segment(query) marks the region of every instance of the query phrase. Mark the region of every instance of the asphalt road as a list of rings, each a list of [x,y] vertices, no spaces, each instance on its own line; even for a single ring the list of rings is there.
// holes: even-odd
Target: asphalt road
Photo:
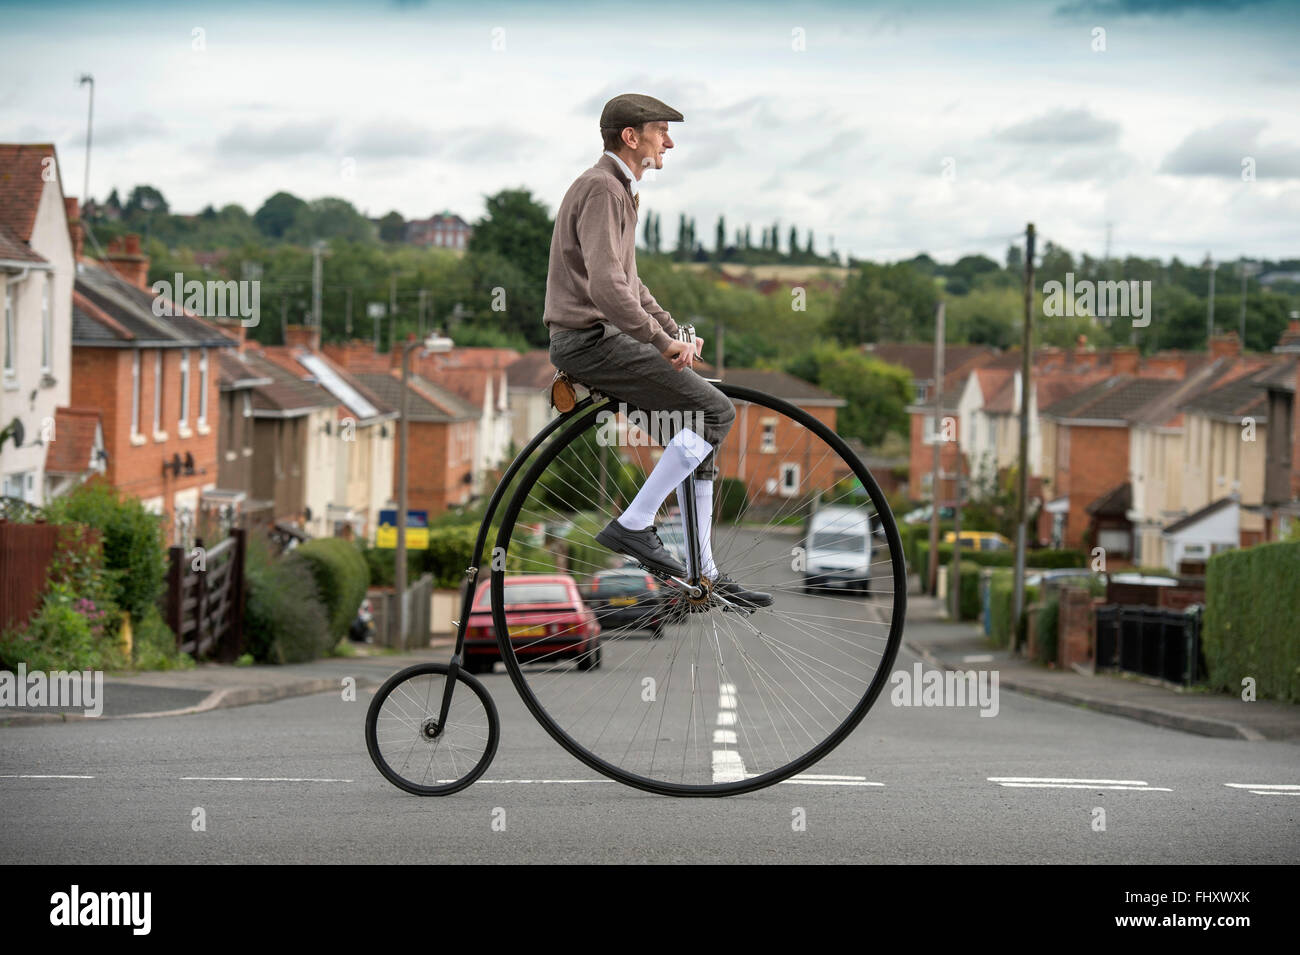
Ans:
[[[0,863],[231,862],[414,863],[481,862],[598,862],[1293,863],[1300,860],[1297,798],[1256,795],[1230,784],[1294,784],[1300,753],[1294,745],[1206,739],[1004,692],[996,718],[981,717],[975,708],[894,706],[885,694],[855,733],[813,771],[882,785],[784,783],[751,795],[714,800],[656,797],[599,778],[560,749],[526,713],[504,672],[485,677],[501,713],[504,738],[485,779],[451,797],[427,799],[404,794],[381,778],[368,759],[362,735],[367,692],[351,703],[334,693],[181,717],[11,727],[0,738]],[[993,779],[1029,777],[1143,783],[1141,788],[1058,788],[1009,787]],[[894,668],[910,670],[916,661],[904,652]],[[205,831],[195,831],[196,810],[201,808]],[[1093,828],[1104,809],[1104,832]]]

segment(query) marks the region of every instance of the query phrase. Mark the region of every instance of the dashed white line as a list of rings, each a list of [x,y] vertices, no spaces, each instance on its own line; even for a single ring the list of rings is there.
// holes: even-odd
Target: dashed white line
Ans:
[[[0,778],[11,779],[93,779],[97,777],[90,775],[58,775],[20,774],[3,774]]]
[[[1244,789],[1252,794],[1262,795],[1300,796],[1300,785],[1292,784],[1262,784],[1224,783],[1225,786],[1236,789]]]
[[[1131,780],[1058,778],[1018,777],[989,777],[988,781],[997,783],[1005,788],[1053,788],[1076,789],[1104,789],[1138,791],[1150,791],[1173,792],[1170,788],[1152,786],[1145,781]]]
[[[253,782],[294,782],[317,783],[353,783],[353,779],[329,778],[274,777],[179,777],[183,781],[210,781]]]
[[[738,750],[725,748],[712,750],[712,770],[714,783],[740,782],[747,778],[743,760]],[[719,685],[718,712],[716,722],[717,727],[733,727],[737,725],[737,702],[735,684],[725,683]],[[715,732],[714,745],[736,745],[736,733],[732,730],[720,729]]]

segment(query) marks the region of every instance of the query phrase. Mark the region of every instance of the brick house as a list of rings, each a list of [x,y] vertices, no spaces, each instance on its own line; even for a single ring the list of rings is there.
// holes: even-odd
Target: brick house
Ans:
[[[53,494],[46,473],[47,461],[60,435],[58,409],[68,406],[71,395],[71,330],[72,294],[80,234],[75,199],[64,196],[59,161],[53,144],[0,144],[0,301],[4,316],[0,335],[0,427],[0,494],[40,506]],[[53,481],[63,487],[62,476]]]
[[[165,533],[173,543],[185,545],[193,538],[204,492],[217,490],[219,473],[217,414],[219,399],[216,354],[237,344],[214,325],[175,307],[176,315],[160,319],[153,312],[154,293],[146,283],[148,260],[139,250],[138,236],[125,236],[125,242],[110,244],[104,265],[84,259],[78,269],[72,303],[72,406],[98,409],[103,417],[104,444],[108,455],[105,478],[124,492],[141,499],[148,511],[162,516]]]
[[[461,251],[466,250],[473,231],[472,227],[458,215],[445,211],[422,220],[411,220],[406,223],[405,241],[417,246],[446,248]]]
[[[549,388],[556,371],[549,358],[549,349],[537,349],[526,352],[506,367],[508,402],[511,412],[511,439],[517,450],[521,450],[557,414],[550,404]]]

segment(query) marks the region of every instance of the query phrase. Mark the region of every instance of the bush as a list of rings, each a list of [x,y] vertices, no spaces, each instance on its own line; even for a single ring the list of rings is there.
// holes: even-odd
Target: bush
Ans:
[[[972,561],[962,560],[959,567],[959,574],[960,578],[959,611],[961,620],[974,620],[979,619],[982,609],[982,604],[980,596],[980,575],[982,568]]]
[[[716,514],[715,523],[731,523],[748,507],[748,502],[745,482],[737,478],[723,476],[715,487],[716,507]]]
[[[164,590],[166,558],[158,518],[146,512],[138,499],[119,495],[117,489],[97,479],[81,486],[66,495],[53,499],[46,509],[52,523],[78,522],[100,530],[105,565],[113,572],[112,598],[115,604],[131,613],[132,620],[143,620]]]
[[[12,669],[22,662],[31,670],[102,670],[121,669],[127,662],[113,631],[106,627],[106,614],[83,598],[77,598],[65,587],[56,584],[50,589],[37,612],[25,627],[7,630],[0,638],[0,664]]]
[[[1037,644],[1037,662],[1045,664],[1056,661],[1058,656],[1059,614],[1059,598],[1055,593],[1039,608],[1036,622]]]
[[[1280,541],[1211,556],[1206,574],[1206,606],[1202,641],[1210,686],[1232,693],[1240,693],[1244,678],[1254,678],[1258,697],[1300,703],[1300,583],[1300,542]]]
[[[1012,620],[1014,604],[1014,569],[995,569],[990,582],[990,641],[997,646],[1009,646],[1012,629]],[[1024,641],[1027,616],[1027,610],[1021,613],[1019,620],[1015,622],[1015,629],[1017,644]],[[1038,599],[1040,590],[1038,586],[1025,586],[1024,602],[1025,608]]]
[[[293,555],[306,562],[310,567],[329,620],[329,631],[333,639],[331,646],[346,635],[366,594],[370,581],[368,566],[360,550],[353,542],[340,538],[317,538],[304,543],[293,551]]]
[[[311,563],[299,556],[296,550],[277,560],[271,557],[266,543],[259,535],[249,535],[246,580],[247,588],[244,627],[245,648],[259,662],[286,663],[308,661],[324,655],[334,643],[327,612],[320,599]]]
[[[150,607],[142,620],[133,623],[133,665],[136,669],[151,670],[193,669],[195,665],[194,660],[188,654],[178,651],[174,634],[163,619],[157,607]]]

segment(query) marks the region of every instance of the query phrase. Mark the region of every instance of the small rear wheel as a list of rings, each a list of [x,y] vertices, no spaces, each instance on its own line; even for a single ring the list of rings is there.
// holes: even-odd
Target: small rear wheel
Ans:
[[[499,739],[499,718],[494,704],[484,685],[461,666],[449,686],[449,664],[423,662],[392,675],[375,694],[367,713],[365,732],[368,752],[381,774],[397,787],[420,796],[446,796],[466,788],[483,775],[495,755]],[[445,721],[440,720],[443,698],[451,690],[452,697]]]

